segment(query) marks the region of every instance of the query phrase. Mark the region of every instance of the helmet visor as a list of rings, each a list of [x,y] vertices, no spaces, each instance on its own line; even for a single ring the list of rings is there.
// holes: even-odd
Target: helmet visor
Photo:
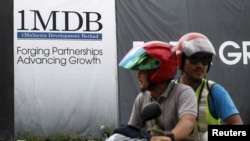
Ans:
[[[119,66],[125,68],[125,69],[138,70],[146,70],[155,69],[159,67],[160,66],[160,62],[159,60],[152,57],[148,55],[148,54],[143,47],[134,47],[127,53],[121,61],[120,60]]]

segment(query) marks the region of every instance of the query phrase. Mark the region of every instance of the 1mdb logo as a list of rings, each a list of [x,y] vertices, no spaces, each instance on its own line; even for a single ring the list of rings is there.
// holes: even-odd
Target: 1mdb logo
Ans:
[[[81,13],[74,11],[51,11],[48,16],[42,15],[40,11],[38,10],[30,10],[28,11],[22,10],[17,12],[21,15],[20,19],[21,18],[19,26],[17,30],[21,30],[23,31],[27,30],[34,31],[75,31],[92,32],[96,32],[102,30],[103,26],[101,22],[101,18],[102,18],[101,14],[97,12],[81,12]]]

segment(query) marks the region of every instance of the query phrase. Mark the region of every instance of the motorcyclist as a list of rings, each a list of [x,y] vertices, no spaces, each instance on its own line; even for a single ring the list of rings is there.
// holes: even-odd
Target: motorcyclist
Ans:
[[[198,115],[197,122],[198,138],[204,138],[203,134],[208,132],[208,125],[212,125],[229,124],[231,125],[236,124],[243,124],[242,120],[236,107],[228,92],[226,91],[224,87],[214,81],[206,79],[206,75],[209,71],[213,59],[216,55],[215,50],[212,44],[208,38],[203,34],[195,32],[189,32],[191,33],[184,34],[179,40],[176,47],[178,53],[177,57],[178,62],[178,66],[182,73],[180,77],[175,81],[178,83],[182,83],[191,86],[195,92],[197,100],[198,106]]]
[[[171,45],[166,42],[158,41],[149,41],[140,46],[132,48],[124,57],[118,65],[126,69],[138,71],[137,76],[139,82],[139,86],[141,91],[136,98],[134,102],[132,112],[128,124],[138,126],[141,124],[142,120],[140,116],[141,111],[143,106],[148,103],[153,101],[157,101],[161,106],[162,110],[162,114],[157,118],[153,120],[147,122],[142,126],[149,131],[152,136],[151,141],[155,141],[160,140],[169,141],[188,140],[185,138],[190,135],[193,130],[195,124],[197,113],[197,105],[194,92],[191,87],[181,84],[177,84],[171,81],[174,77],[176,73],[177,69],[177,61],[176,50]]]

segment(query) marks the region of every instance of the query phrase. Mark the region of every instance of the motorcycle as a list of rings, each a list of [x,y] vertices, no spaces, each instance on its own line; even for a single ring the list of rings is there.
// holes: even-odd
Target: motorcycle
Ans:
[[[101,131],[102,135],[105,139],[105,141],[145,141],[149,141],[151,137],[150,133],[145,129],[142,127],[146,121],[151,120],[161,115],[162,114],[162,110],[158,102],[150,102],[143,106],[142,111],[140,115],[142,119],[140,126],[127,125],[123,124],[119,127],[114,130],[111,136],[109,134],[105,126],[101,126]]]

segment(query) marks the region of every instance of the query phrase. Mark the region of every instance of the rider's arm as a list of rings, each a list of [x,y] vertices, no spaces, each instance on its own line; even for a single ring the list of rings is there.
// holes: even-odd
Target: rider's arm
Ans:
[[[190,135],[194,128],[196,120],[196,117],[194,115],[190,114],[186,114],[182,115],[179,121],[175,127],[176,128],[172,129],[173,135],[174,133],[175,141],[186,139],[185,138]]]
[[[211,108],[213,113],[222,119],[225,124],[233,125],[236,124],[243,124],[243,122],[240,116],[237,108],[233,101],[228,92],[224,87],[217,83],[212,87],[211,95],[212,94],[213,99],[211,103],[210,103],[213,107]]]
[[[193,90],[191,87],[188,87],[184,90],[183,90],[179,97],[178,102],[178,111],[179,119],[176,125],[172,130],[173,133],[176,141],[185,139],[186,138],[191,134],[196,124],[197,108],[197,103],[194,91]]]
[[[191,134],[192,130],[193,131],[196,120],[196,117],[194,115],[190,114],[184,114],[180,119],[178,123],[177,124],[173,130],[172,128],[172,132],[174,137],[174,141],[179,141],[184,139]],[[166,136],[153,136],[150,141],[173,141],[170,137]]]
[[[230,116],[226,119],[225,120],[224,122],[229,125],[242,125],[243,123],[243,122],[240,115],[239,114],[235,114]]]

